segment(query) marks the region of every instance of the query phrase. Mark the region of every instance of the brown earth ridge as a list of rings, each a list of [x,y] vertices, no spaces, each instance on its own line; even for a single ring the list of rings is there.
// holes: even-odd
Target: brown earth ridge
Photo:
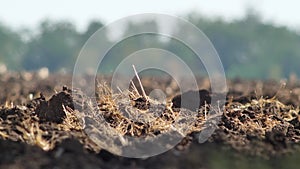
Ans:
[[[167,103],[161,103],[141,94],[140,87],[134,78],[137,90],[130,90],[118,95],[112,95],[111,89],[103,83],[99,83],[96,87],[97,105],[91,104],[79,90],[71,90],[71,76],[67,75],[54,74],[44,79],[33,73],[23,72],[19,73],[9,73],[0,75],[0,101],[1,105],[0,114],[0,168],[52,168],[56,166],[60,168],[103,168],[171,168],[172,164],[168,165],[166,161],[174,164],[173,168],[183,168],[181,161],[188,161],[188,168],[213,168],[205,165],[205,153],[217,152],[221,149],[229,149],[234,155],[239,154],[256,157],[271,158],[278,158],[291,154],[299,153],[300,129],[300,82],[294,79],[278,82],[270,80],[244,80],[240,79],[228,80],[228,87],[229,91],[226,95],[226,102],[216,107],[210,104],[213,95],[209,89],[208,78],[197,78],[200,91],[191,91],[183,94],[189,97],[194,92],[198,92],[200,97],[200,107],[196,110],[192,110],[188,107],[180,105],[181,98],[178,87],[170,77],[142,77],[142,82],[147,95],[154,89],[158,88],[165,91],[168,99]],[[97,128],[94,124],[99,123],[96,114],[101,114],[106,124],[119,134],[134,137],[155,137],[170,131],[169,124],[184,127],[184,138],[179,144],[169,151],[158,156],[145,159],[130,159],[111,154],[89,137],[84,127]],[[197,142],[200,131],[214,124],[216,129],[204,144]],[[123,109],[134,115],[145,112],[145,117],[151,121],[135,121],[122,113]],[[191,124],[179,124],[180,119],[186,118],[191,111],[197,113]],[[129,108],[122,101],[129,98]],[[211,110],[216,114],[211,117],[206,113]],[[202,161],[193,160],[195,156],[201,156]],[[108,77],[97,77],[102,81]],[[88,77],[81,80],[84,82],[88,81]],[[116,148],[117,152],[125,151]],[[94,121],[90,125],[87,121]],[[157,163],[151,167],[151,163]]]

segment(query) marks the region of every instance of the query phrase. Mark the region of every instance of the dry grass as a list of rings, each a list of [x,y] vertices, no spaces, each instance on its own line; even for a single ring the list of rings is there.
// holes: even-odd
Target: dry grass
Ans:
[[[225,143],[238,150],[248,151],[254,154],[262,154],[266,153],[275,154],[279,152],[289,152],[292,145],[297,145],[300,140],[300,122],[299,107],[288,106],[280,102],[275,98],[267,99],[261,98],[257,99],[253,99],[249,102],[244,104],[237,102],[229,102],[223,107],[211,107],[211,105],[206,104],[196,112],[185,109],[172,108],[172,101],[167,101],[163,103],[150,98],[143,92],[140,94],[132,81],[131,89],[115,93],[104,83],[98,83],[97,90],[97,105],[92,104],[91,100],[75,100],[78,98],[73,98],[76,103],[80,103],[81,109],[79,110],[71,108],[62,104],[63,110],[65,117],[61,123],[46,121],[41,121],[35,112],[35,108],[24,106],[14,106],[11,104],[4,105],[0,112],[0,138],[23,142],[31,145],[35,145],[46,151],[52,150],[58,144],[63,140],[69,138],[74,138],[78,140],[88,149],[98,152],[104,147],[115,147],[115,152],[120,154],[122,150],[113,142],[111,138],[118,140],[122,145],[126,145],[130,144],[126,137],[143,137],[147,139],[154,138],[162,134],[174,133],[175,132],[183,138],[189,136],[193,133],[201,132],[204,128],[209,126],[205,123],[220,120],[217,130],[211,138],[212,141]],[[208,112],[210,111],[216,112],[212,117]],[[67,94],[66,91],[61,91]]]

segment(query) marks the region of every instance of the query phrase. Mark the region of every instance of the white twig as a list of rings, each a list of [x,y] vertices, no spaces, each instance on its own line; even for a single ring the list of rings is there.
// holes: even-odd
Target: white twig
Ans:
[[[119,88],[121,87],[117,86],[118,91],[121,93],[123,93],[123,91]]]
[[[132,80],[130,80],[132,87],[132,89],[140,95],[135,85]]]
[[[145,92],[142,84],[137,72],[134,65],[132,65],[133,68],[138,81],[140,85],[140,87],[142,91],[142,96],[145,98],[147,98],[147,96]]]

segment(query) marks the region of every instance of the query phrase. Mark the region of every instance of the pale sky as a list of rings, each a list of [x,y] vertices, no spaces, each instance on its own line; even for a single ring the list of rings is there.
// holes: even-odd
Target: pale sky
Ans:
[[[112,22],[118,19],[134,14],[150,12],[168,14],[181,16],[190,11],[195,11],[207,16],[220,16],[228,20],[230,20],[244,16],[246,8],[250,6],[259,12],[265,21],[271,21],[276,24],[288,26],[294,29],[300,30],[300,1],[296,0],[153,0],[149,1],[143,0],[86,0],[82,1],[66,0],[23,0],[2,0],[0,4],[0,22],[17,29],[24,27],[35,28],[40,21],[46,18],[55,19],[59,20],[64,19],[70,20],[76,24],[80,29],[84,29],[89,21],[93,19],[99,19],[106,23]]]

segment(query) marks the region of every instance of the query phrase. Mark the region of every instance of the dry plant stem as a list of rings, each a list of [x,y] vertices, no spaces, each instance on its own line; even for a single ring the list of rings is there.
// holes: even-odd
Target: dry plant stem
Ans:
[[[133,68],[136,76],[141,88],[142,92],[142,96],[145,98],[147,98],[147,96],[145,92],[142,84],[137,72],[135,67],[136,66],[132,65]]]
[[[119,88],[121,87],[117,86],[118,91],[121,93],[123,93],[123,91]]]
[[[130,80],[133,90],[137,92],[138,93],[139,93],[135,85],[132,80]]]

